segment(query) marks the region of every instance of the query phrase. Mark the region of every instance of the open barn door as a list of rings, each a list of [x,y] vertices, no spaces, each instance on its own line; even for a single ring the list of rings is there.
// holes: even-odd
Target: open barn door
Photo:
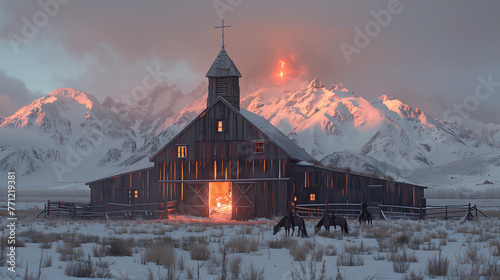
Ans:
[[[232,188],[232,219],[237,220],[247,220],[255,218],[255,206],[256,186],[254,182],[234,182]]]
[[[203,182],[201,183],[185,183],[187,186],[186,190],[187,190],[186,198],[185,199],[186,203],[186,207],[191,214],[204,217],[209,217],[209,182]]]

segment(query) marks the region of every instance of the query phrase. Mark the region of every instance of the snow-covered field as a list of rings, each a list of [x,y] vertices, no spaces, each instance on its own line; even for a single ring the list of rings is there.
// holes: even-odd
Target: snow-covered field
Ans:
[[[337,279],[431,279],[429,270],[440,255],[443,266],[448,260],[447,278],[438,275],[437,279],[480,279],[478,275],[488,275],[487,279],[500,279],[500,219],[482,220],[470,222],[435,220],[413,221],[402,220],[374,221],[373,228],[349,220],[349,236],[343,236],[338,228],[327,233],[324,229],[314,235],[315,220],[306,221],[309,238],[286,237],[283,230],[273,237],[271,228],[278,220],[265,220],[219,223],[194,217],[174,216],[164,221],[98,221],[33,218],[28,216],[20,219],[16,233],[17,242],[26,244],[16,250],[17,269],[15,275],[7,271],[6,260],[2,258],[1,279],[38,279],[39,272],[42,279],[76,279],[66,275],[72,273],[120,279]],[[2,216],[2,228],[6,228],[7,219]],[[3,249],[0,255],[5,256],[7,252]]]

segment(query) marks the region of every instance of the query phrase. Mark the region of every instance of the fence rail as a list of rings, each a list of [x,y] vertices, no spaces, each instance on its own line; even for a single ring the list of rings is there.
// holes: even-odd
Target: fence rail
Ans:
[[[461,218],[462,219],[470,220],[474,219],[480,215],[489,219],[491,218],[475,206],[470,204],[466,205],[426,206],[416,207],[389,205],[385,205],[381,204],[368,206],[368,209],[374,217],[378,217],[384,219],[393,219],[397,218],[416,219],[434,218],[453,219]],[[354,218],[358,217],[361,211],[361,204],[355,204],[330,203],[326,204],[301,204],[293,206],[296,213],[304,217],[308,217],[321,218],[326,212],[326,208],[329,212],[333,212],[337,215]]]
[[[43,214],[47,217],[54,216],[65,216],[79,218],[97,218],[110,219],[114,218],[131,219],[135,219],[141,217],[146,220],[159,218],[161,219],[165,219],[177,209],[177,201],[167,201],[163,203],[145,203],[133,204],[109,203],[101,205],[93,205],[80,203],[64,202],[59,201],[55,202],[49,200],[45,206],[43,211],[36,216],[37,217]]]

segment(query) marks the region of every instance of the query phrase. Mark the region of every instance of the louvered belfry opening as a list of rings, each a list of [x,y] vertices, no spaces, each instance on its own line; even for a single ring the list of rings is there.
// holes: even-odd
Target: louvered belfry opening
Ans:
[[[239,110],[240,96],[239,78],[242,78],[240,73],[224,48],[222,48],[206,75],[209,81],[207,107],[219,97],[223,98],[234,107]]]

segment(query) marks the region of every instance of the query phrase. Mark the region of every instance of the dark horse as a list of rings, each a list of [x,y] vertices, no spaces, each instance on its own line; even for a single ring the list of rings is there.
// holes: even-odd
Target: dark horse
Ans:
[[[329,232],[330,226],[335,224],[332,218],[329,214],[325,214],[319,221],[315,227],[315,234],[320,230],[323,225],[328,232]]]
[[[304,219],[302,217],[294,215],[287,215],[280,220],[277,225],[274,226],[273,235],[276,235],[283,226],[285,229],[286,234],[288,235],[290,227],[292,228],[292,232],[291,236],[293,236],[295,230],[295,226],[298,226],[298,232],[297,237],[302,231],[302,237],[308,237]]]
[[[291,226],[291,220],[289,216],[285,216],[279,221],[277,225],[274,226],[273,235],[276,235],[282,227],[285,228],[285,232],[287,236],[289,235],[289,231]]]
[[[331,225],[332,226],[333,226],[335,230],[337,225],[341,228],[343,234],[348,234],[348,227],[346,219],[342,217],[338,217],[336,216],[332,213],[331,215],[327,214],[325,214],[315,227],[315,234],[318,232],[323,225],[328,232]]]
[[[332,213],[332,217],[334,229],[336,229],[336,227],[337,225],[341,227],[342,233],[348,235],[349,233],[347,222],[345,218],[344,217],[340,217],[336,216]]]
[[[360,214],[357,219],[361,225],[362,222],[370,224],[373,228],[373,224],[372,221],[373,217],[371,213],[369,212],[367,208],[367,205],[364,201],[361,206],[362,208],[362,210]]]

